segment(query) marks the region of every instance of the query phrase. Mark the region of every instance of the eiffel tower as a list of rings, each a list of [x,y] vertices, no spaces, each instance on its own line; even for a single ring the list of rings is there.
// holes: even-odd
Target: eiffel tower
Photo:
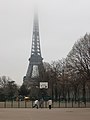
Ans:
[[[32,40],[31,55],[31,57],[29,59],[29,64],[28,69],[26,75],[27,76],[24,76],[23,80],[23,84],[24,84],[28,87],[35,86],[39,86],[39,82],[42,81],[43,77],[44,68],[43,65],[43,59],[41,55],[40,42],[39,30],[38,15],[36,14],[35,13],[34,18],[33,31]]]

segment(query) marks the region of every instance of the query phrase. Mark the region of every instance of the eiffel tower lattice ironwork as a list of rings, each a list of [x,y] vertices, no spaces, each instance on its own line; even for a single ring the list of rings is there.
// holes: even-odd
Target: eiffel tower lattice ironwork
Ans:
[[[39,28],[38,17],[36,13],[34,16],[34,19],[33,30],[32,41],[31,56],[29,59],[29,64],[28,69],[26,75],[25,77],[24,75],[23,83],[28,85],[32,85],[30,86],[35,85],[39,85],[39,81],[41,81],[40,78],[41,80],[41,75],[40,75],[43,70],[44,70],[43,64],[42,60],[43,62],[43,59],[41,55],[40,43]]]

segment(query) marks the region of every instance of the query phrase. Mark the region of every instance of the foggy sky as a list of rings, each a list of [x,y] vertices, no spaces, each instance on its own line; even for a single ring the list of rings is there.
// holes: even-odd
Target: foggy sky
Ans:
[[[39,24],[40,36],[41,52],[45,62],[51,62],[52,60],[56,60],[60,59],[65,58],[71,49],[73,45],[80,37],[84,36],[86,32],[90,32],[90,0],[0,0],[0,76],[4,75],[8,76],[14,80],[16,81],[16,83],[21,85],[23,81],[23,76],[26,75],[27,69],[29,64],[28,60],[31,54],[31,46],[32,38],[33,22],[34,10],[37,5],[38,10]]]

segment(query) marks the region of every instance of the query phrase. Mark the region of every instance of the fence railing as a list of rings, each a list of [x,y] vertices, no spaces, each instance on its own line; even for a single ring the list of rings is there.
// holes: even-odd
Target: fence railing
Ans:
[[[82,108],[87,107],[85,108],[90,108],[90,102],[85,102],[87,103],[80,101],[69,101],[71,102],[65,101],[56,101],[58,102],[54,101],[53,100],[52,108]],[[32,108],[33,106],[33,101],[7,101],[3,102],[0,102],[0,108]],[[48,102],[46,101],[44,101],[41,106],[43,108],[48,108]]]

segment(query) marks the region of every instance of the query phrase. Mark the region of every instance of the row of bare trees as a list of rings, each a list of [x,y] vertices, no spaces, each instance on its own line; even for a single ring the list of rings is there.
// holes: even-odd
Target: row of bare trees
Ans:
[[[79,100],[85,101],[88,100],[90,101],[90,34],[85,34],[85,36],[79,39],[74,45],[72,49],[69,53],[66,58],[61,60],[55,61],[54,60],[51,64],[45,63],[46,71],[47,75],[48,73],[49,89],[50,87],[49,93],[52,97],[52,99],[58,100],[60,97],[65,100],[68,100],[68,102],[71,98],[76,101]]]

